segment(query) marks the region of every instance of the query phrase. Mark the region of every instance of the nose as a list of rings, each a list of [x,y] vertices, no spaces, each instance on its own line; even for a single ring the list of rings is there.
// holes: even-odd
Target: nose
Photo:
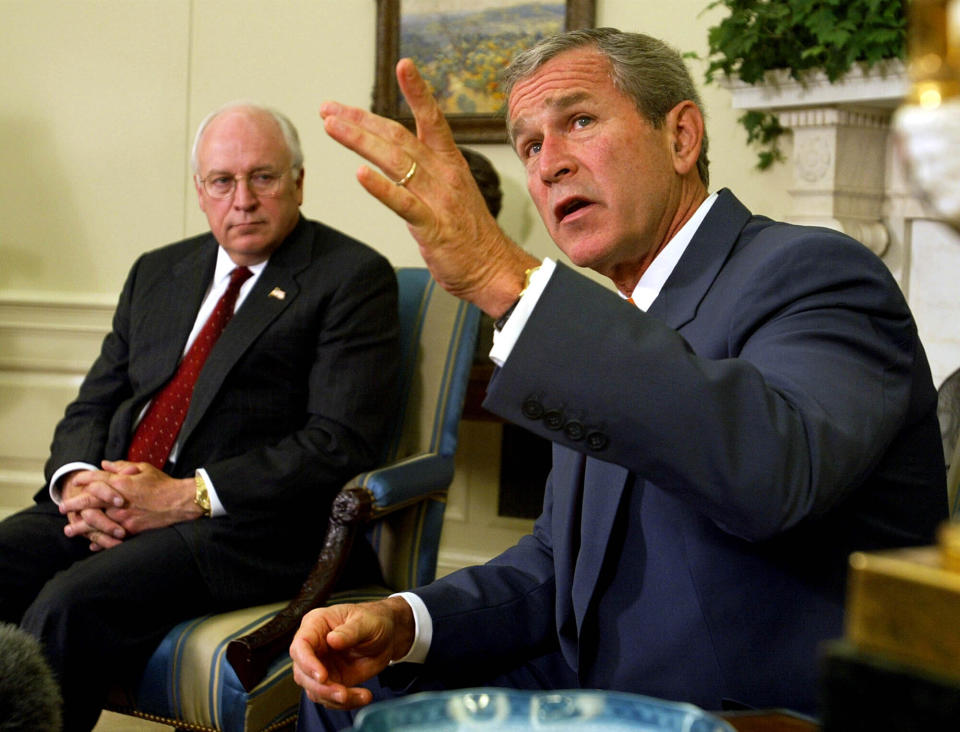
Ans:
[[[243,210],[250,210],[256,207],[259,200],[250,188],[248,179],[242,176],[237,179],[232,201],[233,207]]]
[[[547,184],[555,183],[576,172],[576,161],[561,136],[548,136],[541,143],[541,148],[537,159],[540,170],[540,175],[543,182]]]

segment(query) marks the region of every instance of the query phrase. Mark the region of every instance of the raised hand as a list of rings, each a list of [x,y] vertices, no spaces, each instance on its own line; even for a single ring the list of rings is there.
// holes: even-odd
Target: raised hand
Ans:
[[[416,136],[399,123],[360,109],[326,101],[320,108],[326,132],[338,142],[362,156],[382,173],[363,165],[356,176],[367,191],[402,218],[418,244],[422,258],[439,284],[456,296],[469,301],[496,318],[508,309],[523,288],[526,270],[540,263],[509,239],[496,224],[457,146],[445,117],[410,58],[397,63],[397,80],[416,120]]]

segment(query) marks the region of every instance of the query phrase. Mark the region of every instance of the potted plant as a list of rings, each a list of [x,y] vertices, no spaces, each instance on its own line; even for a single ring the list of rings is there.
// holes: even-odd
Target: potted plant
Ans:
[[[770,70],[786,69],[792,77],[802,82],[805,75],[813,70],[823,71],[831,82],[835,82],[856,64],[864,64],[868,68],[886,59],[904,58],[906,42],[906,13],[905,0],[712,0],[704,12],[720,6],[729,9],[729,15],[708,31],[709,53],[706,81],[712,83],[720,76],[730,79],[737,78],[749,84],[762,83]],[[774,113],[749,110],[738,119],[746,129],[748,143],[759,147],[757,168],[764,169],[782,158],[777,142],[784,130]]]

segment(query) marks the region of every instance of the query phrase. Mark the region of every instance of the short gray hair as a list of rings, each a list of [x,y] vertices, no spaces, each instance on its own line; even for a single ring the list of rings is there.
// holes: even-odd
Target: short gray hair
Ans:
[[[297,174],[303,167],[303,155],[298,133],[294,125],[285,115],[274,109],[255,102],[245,101],[235,101],[227,103],[211,112],[201,121],[195,134],[191,152],[191,168],[196,175],[199,171],[198,158],[199,144],[206,129],[213,120],[225,112],[240,109],[249,109],[264,113],[271,117],[279,126],[291,159],[291,166]]]
[[[613,85],[632,99],[645,119],[657,129],[662,126],[669,111],[682,101],[691,100],[705,117],[704,108],[689,71],[680,54],[666,43],[645,34],[624,32],[613,28],[595,28],[570,31],[544,39],[531,48],[517,55],[504,72],[503,81],[505,93],[508,98],[516,84],[536,72],[542,65],[563,52],[583,47],[593,47],[610,61]],[[705,187],[709,185],[707,133],[705,129],[697,165],[698,174]]]

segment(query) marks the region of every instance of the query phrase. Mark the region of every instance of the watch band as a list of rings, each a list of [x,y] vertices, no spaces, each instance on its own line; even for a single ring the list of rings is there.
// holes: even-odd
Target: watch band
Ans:
[[[200,508],[204,517],[210,517],[212,512],[208,489],[201,473],[197,470],[195,477],[196,490],[194,500],[195,504]]]
[[[525,278],[523,288],[512,305],[508,308],[506,312],[495,321],[494,326],[497,331],[501,331],[506,324],[509,318],[514,311],[522,297],[529,287],[531,279],[535,272],[539,270],[540,266],[538,266],[525,270]]]

